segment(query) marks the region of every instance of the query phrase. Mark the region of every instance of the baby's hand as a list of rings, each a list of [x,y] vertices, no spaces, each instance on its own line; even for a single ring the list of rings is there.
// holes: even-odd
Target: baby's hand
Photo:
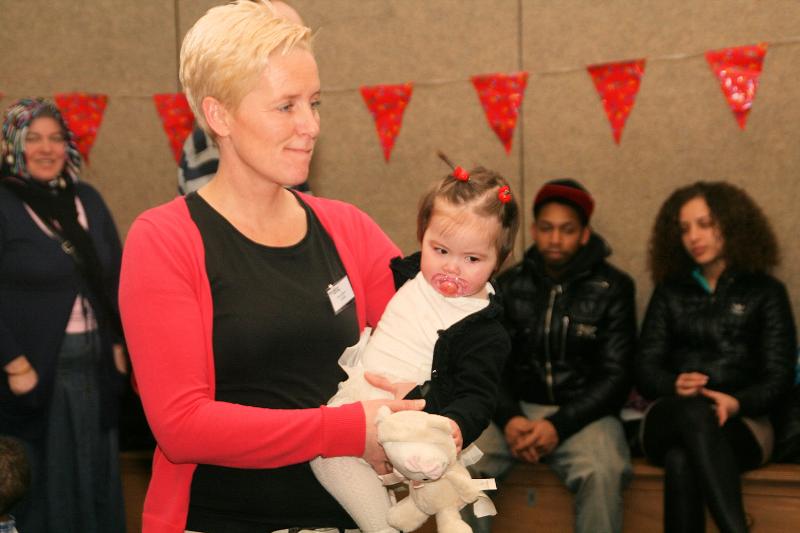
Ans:
[[[452,419],[448,419],[450,422],[452,430],[452,434],[456,448],[456,452],[459,453],[461,452],[463,444],[463,437],[460,428],[456,422]]]

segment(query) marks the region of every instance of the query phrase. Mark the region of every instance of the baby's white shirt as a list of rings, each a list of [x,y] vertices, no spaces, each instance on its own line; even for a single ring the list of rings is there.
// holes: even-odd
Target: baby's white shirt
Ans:
[[[438,339],[438,331],[447,329],[460,320],[488,306],[489,298],[465,297],[445,297],[435,290],[424,278],[421,272],[400,288],[388,304],[376,329],[369,340],[362,359],[364,370],[383,375],[393,381],[411,381],[420,385],[430,379],[434,346]],[[487,293],[494,294],[492,286],[487,282]]]

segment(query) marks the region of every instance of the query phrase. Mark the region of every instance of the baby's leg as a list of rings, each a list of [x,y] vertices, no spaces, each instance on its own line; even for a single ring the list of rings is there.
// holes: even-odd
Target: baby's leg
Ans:
[[[326,458],[318,457],[310,462],[312,470],[319,482],[339,503],[353,519],[363,533],[397,533],[397,530],[388,525],[386,519],[391,503],[388,492],[370,465],[358,457],[336,457]],[[359,367],[343,366],[349,377],[340,387],[336,395],[329,401],[328,405],[340,405],[360,400],[379,399],[392,399],[391,393],[373,387],[363,378],[363,369]]]
[[[339,503],[353,519],[363,533],[399,533],[388,524],[387,517],[391,503],[388,492],[374,470],[362,459],[355,457],[338,457],[326,458],[318,457],[310,462],[312,470],[319,482]],[[340,365],[349,378],[340,384],[337,392],[327,405],[336,406],[358,401],[376,399],[393,399],[393,394],[387,391],[375,388],[366,381],[360,361],[369,334],[365,331],[357,345],[347,349],[340,359]]]
[[[311,468],[318,480],[354,520],[363,533],[397,533],[397,530],[387,524],[387,516],[391,503],[388,492],[375,472],[365,461],[355,457],[339,457],[325,458],[319,457],[311,461]]]

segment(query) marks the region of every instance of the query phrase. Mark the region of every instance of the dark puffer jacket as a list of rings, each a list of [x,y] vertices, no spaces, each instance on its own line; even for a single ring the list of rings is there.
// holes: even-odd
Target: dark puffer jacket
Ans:
[[[694,371],[709,375],[708,388],[731,394],[739,401],[741,415],[756,416],[767,414],[790,388],[794,377],[796,334],[790,303],[784,285],[771,276],[761,273],[735,273],[725,272],[718,281],[716,291],[711,294],[689,275],[659,284],[652,295],[642,328],[639,356],[637,360],[637,385],[643,395],[651,399],[674,394],[677,374]]]
[[[634,283],[628,275],[610,265],[606,260],[611,252],[604,239],[593,233],[590,240],[576,255],[560,280],[556,281],[545,274],[542,257],[534,247],[529,248],[522,262],[503,274],[498,281],[505,309],[505,321],[512,340],[512,350],[505,375],[505,382],[495,419],[502,429],[512,416],[523,415],[518,401],[561,406],[559,411],[549,417],[562,441],[591,422],[607,415],[618,413],[629,393],[636,334]]]

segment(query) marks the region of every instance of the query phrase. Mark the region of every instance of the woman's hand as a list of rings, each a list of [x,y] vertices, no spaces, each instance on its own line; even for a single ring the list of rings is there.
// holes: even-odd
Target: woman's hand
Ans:
[[[698,395],[708,382],[708,376],[698,372],[680,373],[676,379],[675,386],[676,394],[685,397]]]
[[[364,372],[364,379],[370,384],[375,387],[389,392],[393,394],[396,400],[401,400],[417,385],[413,382],[402,382],[394,383],[385,377],[380,375],[369,372]]]
[[[389,462],[381,445],[377,440],[377,428],[375,422],[377,411],[382,405],[387,405],[392,411],[409,410],[422,410],[425,404],[424,400],[402,400],[417,384],[411,382],[404,382],[394,383],[385,377],[365,371],[363,378],[374,387],[390,392],[394,397],[395,401],[375,400],[362,402],[367,420],[367,430],[365,451],[363,457],[380,476],[392,472],[392,466]]]
[[[38,382],[38,375],[36,371],[30,363],[25,355],[20,355],[7,364],[4,369],[8,377],[9,388],[14,395],[20,395],[27,394],[35,388]]]
[[[738,414],[740,407],[739,401],[733,396],[721,392],[703,388],[700,393],[714,402],[717,416],[720,426],[724,425],[728,419]]]
[[[362,458],[370,464],[377,474],[382,475],[392,472],[392,467],[387,458],[382,446],[377,439],[377,430],[376,421],[378,409],[384,405],[389,407],[392,412],[407,410],[422,410],[425,404],[425,400],[372,400],[361,402],[363,408],[365,413],[366,423],[366,436],[365,449]]]
[[[127,358],[126,357],[124,347],[122,344],[115,344],[112,346],[113,352],[113,357],[115,366],[117,371],[121,374],[127,374],[128,372]]]

